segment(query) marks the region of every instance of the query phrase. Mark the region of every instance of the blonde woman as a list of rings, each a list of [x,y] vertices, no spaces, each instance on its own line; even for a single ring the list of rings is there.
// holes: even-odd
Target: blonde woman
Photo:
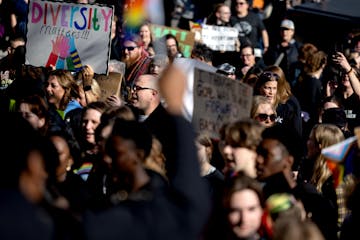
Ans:
[[[337,208],[337,201],[336,193],[334,185],[334,180],[331,172],[327,165],[325,157],[321,154],[321,150],[325,148],[340,142],[345,139],[342,131],[336,126],[332,124],[316,124],[312,129],[309,136],[307,143],[307,158],[303,162],[302,168],[300,169],[303,181],[308,181],[313,184],[320,193],[330,201]]]
[[[267,98],[264,96],[258,95],[253,97],[252,106],[250,113],[251,118],[256,120],[261,124],[266,127],[270,127],[274,125],[277,117],[275,108],[272,104],[268,102]]]

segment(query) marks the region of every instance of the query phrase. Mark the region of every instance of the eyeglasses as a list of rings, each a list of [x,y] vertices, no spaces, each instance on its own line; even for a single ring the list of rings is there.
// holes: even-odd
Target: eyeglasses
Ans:
[[[245,2],[236,2],[236,5],[245,5],[247,3]]]
[[[133,51],[134,49],[138,47],[139,46],[127,46],[129,47],[124,46],[123,49],[124,51],[125,49],[129,51]]]
[[[273,79],[277,81],[280,79],[279,75],[273,72],[269,71],[264,71],[266,72],[261,73],[259,78],[266,78],[268,80],[273,80]]]
[[[271,122],[274,122],[276,119],[276,114],[266,115],[268,114],[259,114],[255,117],[258,119],[262,122],[264,122],[268,119],[270,119]]]
[[[140,91],[141,90],[154,90],[156,89],[145,87],[143,87],[136,85],[135,84],[132,88],[133,91],[136,92]]]

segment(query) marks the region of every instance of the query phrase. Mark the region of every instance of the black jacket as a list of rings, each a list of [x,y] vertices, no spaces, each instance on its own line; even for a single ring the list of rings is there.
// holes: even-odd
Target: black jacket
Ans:
[[[166,240],[171,239],[185,240],[198,239],[204,226],[209,214],[209,196],[206,187],[199,174],[199,169],[194,142],[194,134],[190,125],[184,118],[174,117],[172,118],[173,130],[174,131],[167,133],[172,136],[171,140],[177,147],[174,151],[175,161],[170,163],[172,171],[168,171],[169,187],[166,191],[161,187],[155,194],[151,194],[146,198],[130,198],[126,201],[120,203],[116,206],[99,214],[87,213],[84,218],[85,234],[88,239],[128,239],[139,240],[149,239]]]

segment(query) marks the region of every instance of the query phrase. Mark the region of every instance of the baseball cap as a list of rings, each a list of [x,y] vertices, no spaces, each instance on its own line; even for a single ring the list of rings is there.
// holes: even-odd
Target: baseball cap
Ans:
[[[294,30],[295,29],[295,25],[293,21],[288,19],[286,19],[282,21],[280,27],[283,28],[290,29]]]

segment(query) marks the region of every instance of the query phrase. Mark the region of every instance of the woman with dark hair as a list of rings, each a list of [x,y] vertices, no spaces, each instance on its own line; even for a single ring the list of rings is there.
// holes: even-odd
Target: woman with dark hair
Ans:
[[[167,50],[167,54],[171,62],[176,58],[182,57],[184,56],[180,48],[178,41],[175,36],[171,34],[167,34],[166,36],[165,34],[165,41]]]
[[[226,237],[223,239],[261,239],[262,231],[261,233],[262,225],[263,210],[265,206],[265,201],[260,183],[254,179],[240,172],[236,176],[229,180],[229,183],[226,185],[223,197],[223,205],[226,212],[226,220],[227,224],[226,231]]]

